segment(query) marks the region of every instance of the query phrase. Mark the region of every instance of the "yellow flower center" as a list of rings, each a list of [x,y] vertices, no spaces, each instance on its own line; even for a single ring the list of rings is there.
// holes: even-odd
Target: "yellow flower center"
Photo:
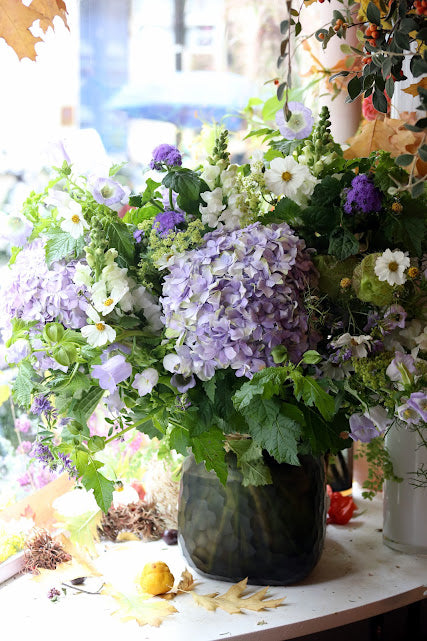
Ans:
[[[409,278],[414,279],[418,277],[419,273],[419,269],[416,267],[410,267],[408,270],[408,274]]]
[[[105,324],[101,322],[97,323],[96,322],[96,326],[95,324],[97,330],[102,332],[103,331],[105,330]]]
[[[286,171],[285,170],[282,174],[282,180],[286,182],[290,181],[292,178],[292,174],[290,172]]]
[[[393,261],[389,263],[388,266],[389,271],[394,272],[398,271],[399,265],[394,261]]]
[[[346,289],[350,287],[351,285],[351,279],[346,277],[341,279],[340,284],[341,288]]]
[[[104,306],[108,306],[107,307],[112,305],[114,301],[112,298],[109,298],[104,301]]]
[[[80,221],[80,217],[76,214],[74,214],[71,219],[73,223],[78,224]]]

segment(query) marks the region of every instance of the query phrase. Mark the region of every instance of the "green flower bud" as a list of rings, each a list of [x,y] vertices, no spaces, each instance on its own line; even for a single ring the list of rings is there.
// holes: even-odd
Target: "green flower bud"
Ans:
[[[52,353],[53,358],[61,365],[67,367],[76,361],[77,353],[76,347],[70,343],[66,343],[66,344],[55,347]]]
[[[52,322],[46,324],[43,330],[43,336],[46,341],[56,343],[61,340],[64,333],[64,327],[59,323]]]
[[[376,275],[374,269],[377,258],[382,254],[380,252],[367,255],[356,268],[353,273],[353,287],[357,297],[364,302],[369,302],[379,306],[383,306],[391,304],[393,297],[393,287],[385,281],[380,281]]]

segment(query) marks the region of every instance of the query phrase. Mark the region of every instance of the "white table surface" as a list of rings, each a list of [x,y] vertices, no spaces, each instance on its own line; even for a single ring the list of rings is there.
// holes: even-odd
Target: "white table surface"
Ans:
[[[124,622],[111,614],[117,607],[111,597],[70,592],[56,603],[49,602],[46,595],[48,588],[56,584],[54,572],[51,585],[37,583],[30,574],[11,579],[0,587],[0,618],[2,631],[11,631],[15,640],[56,638],[62,641],[114,640],[139,641],[220,641],[231,638],[237,641],[282,641],[354,622],[401,607],[423,598],[427,581],[427,556],[407,555],[388,549],[382,542],[382,500],[378,497],[372,502],[361,500],[355,492],[355,499],[359,507],[359,515],[346,526],[328,525],[325,548],[319,564],[305,581],[295,586],[271,587],[268,594],[270,598],[286,597],[283,605],[275,609],[231,615],[221,610],[209,612],[194,603],[191,595],[185,595],[172,601],[178,612],[166,618],[160,627],[140,626],[134,621]],[[112,545],[94,561],[106,580],[117,589],[128,593],[137,572],[149,561],[161,560],[167,563],[177,578],[185,568],[185,562],[176,546],[167,546],[161,541],[151,543],[129,542]],[[198,582],[195,591],[201,594],[226,591],[231,584],[201,578],[190,568]],[[251,592],[258,589],[250,586]]]

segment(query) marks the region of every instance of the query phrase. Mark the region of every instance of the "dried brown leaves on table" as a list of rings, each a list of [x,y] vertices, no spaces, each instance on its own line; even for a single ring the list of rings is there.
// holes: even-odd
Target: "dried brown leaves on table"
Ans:
[[[67,18],[67,12],[65,4],[62,0],[33,0],[30,6],[25,6],[21,0],[1,0],[0,21],[0,38],[4,38],[7,44],[13,48],[20,59],[27,57],[32,60],[36,60],[36,55],[35,46],[37,42],[42,42],[41,38],[32,34],[30,30],[34,22],[38,20],[42,30],[45,34],[49,27],[54,28],[53,21],[55,17],[61,18],[68,29]]]
[[[229,587],[228,591],[222,595],[215,593],[204,595],[200,595],[193,592],[193,597],[197,605],[201,606],[210,611],[215,611],[218,607],[231,614],[235,614],[240,613],[244,610],[260,611],[269,608],[275,608],[282,604],[285,597],[279,599],[265,600],[267,592],[269,588],[268,586],[249,596],[243,597],[247,587],[247,578]]]
[[[102,575],[93,564],[90,560],[77,552],[73,553],[73,557],[70,561],[59,564],[54,570],[44,569],[40,569],[34,579],[38,583],[49,585],[52,585],[52,579],[54,578],[56,582],[70,583],[78,579],[85,579],[91,577],[101,577]]]
[[[145,594],[126,594],[115,591],[112,586],[109,584],[104,586],[101,593],[112,597],[118,605],[118,609],[111,613],[120,617],[122,621],[135,620],[140,626],[147,625],[158,627],[166,617],[177,612],[176,608],[165,600],[157,599]]]
[[[171,600],[175,598],[179,594],[185,594],[193,590],[196,584],[192,575],[186,568],[182,573],[177,587],[166,593],[158,596],[165,600]]]
[[[160,539],[165,528],[165,523],[155,504],[142,501],[118,507],[117,508],[111,507],[107,514],[103,514],[101,522],[98,528],[99,535],[112,541],[116,541],[120,532],[129,532],[134,534],[144,541],[156,540]]]
[[[23,570],[25,572],[31,572],[35,574],[40,573],[40,569],[55,570],[58,565],[71,561],[71,556],[58,541],[53,538],[46,530],[40,529],[35,529],[30,535],[26,542],[24,553],[25,563]]]

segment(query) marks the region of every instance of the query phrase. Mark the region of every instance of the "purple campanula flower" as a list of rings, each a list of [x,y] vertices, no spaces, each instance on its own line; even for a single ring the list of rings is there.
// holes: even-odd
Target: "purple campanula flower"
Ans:
[[[171,383],[180,393],[184,393],[196,385],[196,381],[193,375],[189,377],[185,377],[181,374],[174,374],[171,378]]]
[[[92,377],[99,379],[99,385],[101,389],[108,390],[112,394],[116,391],[118,383],[119,383],[127,379],[132,373],[132,367],[125,359],[124,355],[117,355],[108,359],[101,365],[94,365],[91,370]]]
[[[94,198],[98,203],[110,207],[113,205],[126,204],[122,201],[126,200],[127,192],[119,182],[109,178],[98,178],[91,183],[89,183],[89,187]]]
[[[381,324],[381,327],[384,332],[390,332],[397,328],[405,329],[405,322],[407,314],[403,307],[400,305],[395,304],[390,306],[384,313],[384,318]]]
[[[360,212],[367,213],[377,212],[381,209],[382,203],[381,193],[375,186],[371,178],[365,174],[359,174],[352,179],[351,187],[346,194],[346,200],[344,204],[344,211],[348,214],[352,214]]]
[[[174,166],[182,166],[182,157],[179,151],[175,146],[167,144],[161,144],[154,149],[152,153],[152,159],[150,163],[150,169],[162,170],[164,164],[169,167]]]
[[[406,379],[410,378],[410,375],[416,373],[416,368],[414,360],[411,354],[407,354],[397,351],[393,359],[387,368],[386,371],[387,376],[393,381],[404,382],[409,382]]]
[[[423,422],[427,423],[427,394],[423,391],[419,391],[417,392],[413,392],[410,396],[407,402],[407,405],[418,413],[421,418]]]
[[[396,411],[397,415],[401,420],[410,425],[415,425],[419,423],[421,419],[420,414],[414,409],[407,404],[409,403],[405,403],[398,407],[397,407]]]
[[[350,431],[349,435],[353,440],[358,441],[365,442],[369,442],[376,437],[380,435],[372,420],[363,414],[359,414],[355,413],[350,417],[349,421],[350,427]]]
[[[298,139],[303,139],[309,136],[313,128],[314,120],[311,110],[299,102],[289,102],[288,107],[291,114],[289,120],[286,120],[284,111],[282,108],[276,113],[275,120],[281,134],[285,138],[289,140]]]
[[[161,237],[165,237],[170,231],[174,231],[176,227],[185,221],[185,217],[183,213],[174,211],[164,211],[166,212],[161,212],[154,218],[153,223],[153,227]]]

